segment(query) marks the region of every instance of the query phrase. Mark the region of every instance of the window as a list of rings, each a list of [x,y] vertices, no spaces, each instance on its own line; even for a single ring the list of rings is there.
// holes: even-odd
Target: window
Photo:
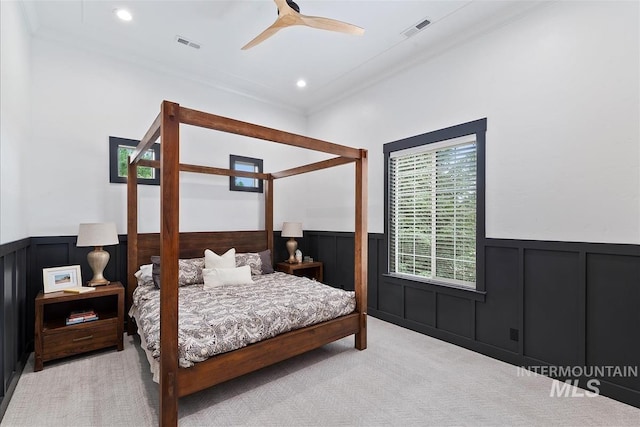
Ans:
[[[484,214],[479,215],[480,207],[484,207],[484,182],[484,168],[480,166],[480,158],[484,159],[484,134],[486,119],[426,134],[385,145],[385,152],[387,180],[387,231],[389,255],[389,273],[440,284],[477,288],[478,275],[478,242],[484,239]],[[479,130],[469,132],[478,126]]]
[[[240,171],[259,173],[263,173],[263,161],[264,160],[234,155],[230,155],[230,169]],[[263,181],[260,179],[244,177],[232,177],[230,179],[230,190],[234,191],[258,192],[263,193]]]
[[[109,136],[110,170],[110,183],[126,183],[128,172],[128,158],[134,151],[139,141],[135,140]],[[143,184],[160,185],[160,180],[158,169],[149,167],[138,167],[138,183]],[[155,160],[159,160],[160,156],[160,146],[156,142],[143,156],[144,159]]]

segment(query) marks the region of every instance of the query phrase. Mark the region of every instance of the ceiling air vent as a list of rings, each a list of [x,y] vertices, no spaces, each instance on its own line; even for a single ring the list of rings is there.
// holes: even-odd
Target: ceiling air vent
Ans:
[[[403,31],[402,34],[403,35],[407,38],[411,37],[418,33],[419,32],[431,23],[431,21],[427,19],[423,19],[423,20]]]
[[[201,45],[200,44],[187,39],[181,36],[176,36],[176,40],[177,42],[182,44],[196,49],[200,49],[201,47]]]

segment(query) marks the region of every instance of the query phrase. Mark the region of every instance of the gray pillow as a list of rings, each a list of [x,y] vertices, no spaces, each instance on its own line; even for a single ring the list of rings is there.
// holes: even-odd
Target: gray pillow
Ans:
[[[154,284],[156,288],[160,289],[160,256],[153,256],[151,257],[152,267],[152,276]]]
[[[271,255],[271,251],[267,249],[267,250],[259,252],[259,255],[261,259],[262,263],[262,274],[269,274],[274,273],[274,270],[272,264]]]

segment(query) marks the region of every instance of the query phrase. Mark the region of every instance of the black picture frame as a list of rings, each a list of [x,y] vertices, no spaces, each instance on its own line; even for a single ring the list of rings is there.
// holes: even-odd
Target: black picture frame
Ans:
[[[235,155],[230,155],[230,170],[237,170],[261,173],[263,172],[263,160],[261,159]],[[261,179],[238,177],[230,176],[230,191],[254,192],[261,193],[263,192],[263,180]]]
[[[129,147],[134,149],[140,141],[125,138],[110,136],[109,139],[109,161],[110,183],[127,183],[127,177],[123,176],[118,173],[118,167],[119,151],[121,147]],[[160,178],[159,169],[153,167],[153,178],[148,178],[138,177],[137,181],[139,184],[154,185],[160,185]],[[160,146],[158,143],[154,143],[148,152],[153,152],[153,160],[160,160]]]

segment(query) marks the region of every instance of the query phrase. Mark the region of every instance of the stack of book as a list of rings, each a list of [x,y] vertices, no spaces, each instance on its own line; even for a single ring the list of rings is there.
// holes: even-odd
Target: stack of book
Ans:
[[[98,320],[98,314],[92,309],[87,310],[72,311],[69,316],[66,320],[66,325],[71,325],[91,321]]]

